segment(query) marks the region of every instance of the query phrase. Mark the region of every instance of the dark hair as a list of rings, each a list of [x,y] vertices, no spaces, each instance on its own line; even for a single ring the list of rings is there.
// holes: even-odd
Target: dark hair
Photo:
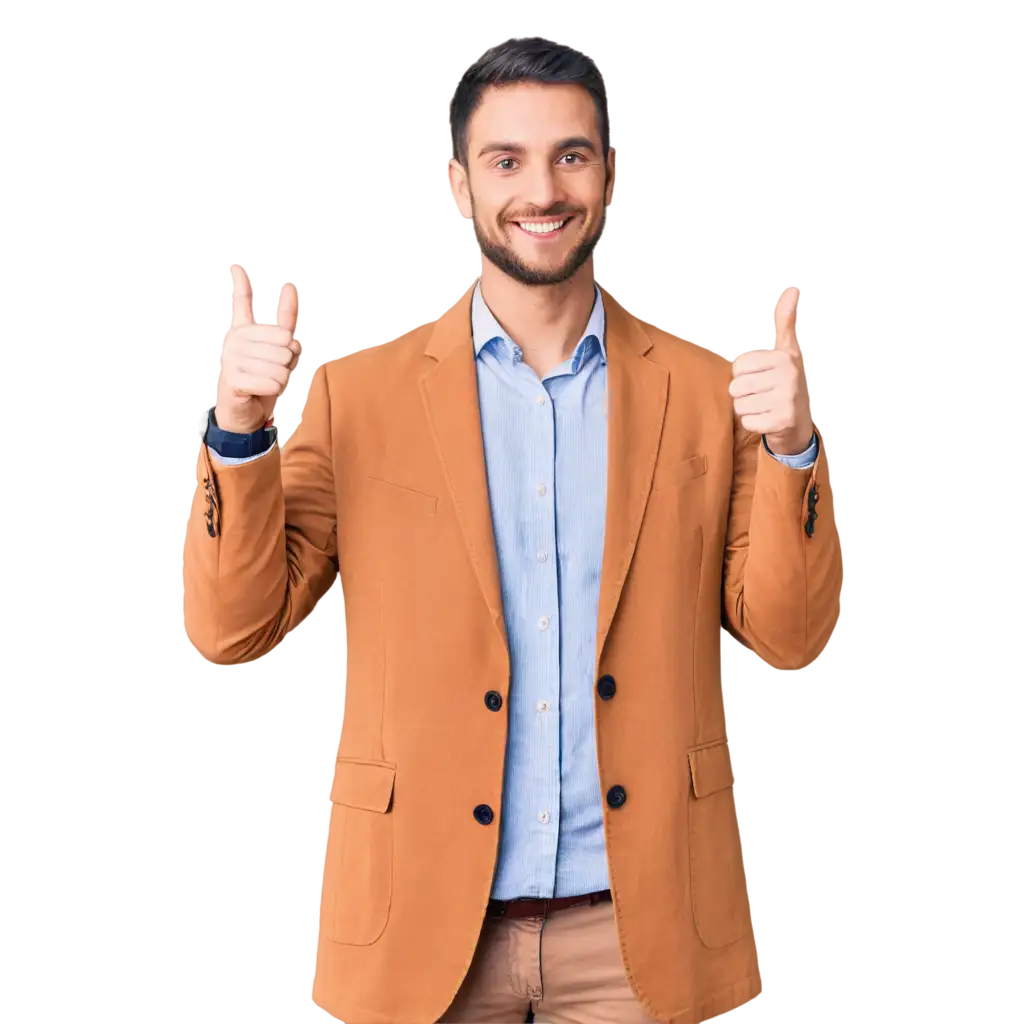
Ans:
[[[605,161],[609,152],[609,125],[604,81],[595,63],[588,57],[576,50],[540,37],[510,39],[489,49],[465,72],[456,89],[450,105],[450,119],[454,159],[468,168],[466,145],[467,124],[486,87],[525,80],[538,82],[578,84],[587,89],[595,103],[601,144]]]

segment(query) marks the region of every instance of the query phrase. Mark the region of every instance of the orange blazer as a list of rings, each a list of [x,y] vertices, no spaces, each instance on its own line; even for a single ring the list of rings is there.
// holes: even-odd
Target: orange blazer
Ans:
[[[510,664],[489,506],[470,321],[472,286],[443,316],[396,339],[322,364],[315,370],[300,423],[283,447],[242,465],[216,464],[202,444],[184,549],[184,621],[188,638],[205,658],[220,665],[251,661],[271,650],[308,615],[340,573],[347,631],[346,706],[331,786],[313,1001],[348,1024],[432,1024],[445,1012],[467,974],[484,920],[498,848],[507,718],[484,705],[489,689],[508,697]],[[620,951],[633,992],[650,1016],[677,1024],[702,1021],[754,998],[761,988],[737,823],[720,673],[721,627],[775,668],[798,669],[821,653],[838,619],[842,566],[822,431],[814,466],[797,470],[776,461],[734,415],[729,360],[631,316],[604,288],[609,409],[606,520],[593,681],[596,742],[602,790],[624,785],[629,801],[603,810],[607,852]],[[607,672],[618,682],[614,700],[597,699],[596,680]],[[472,813],[478,804],[489,804],[496,816],[485,826]]]

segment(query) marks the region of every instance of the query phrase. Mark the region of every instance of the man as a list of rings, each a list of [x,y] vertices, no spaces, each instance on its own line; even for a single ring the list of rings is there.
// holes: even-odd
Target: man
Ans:
[[[184,554],[185,626],[203,656],[222,665],[265,655],[305,618],[341,573],[348,640],[346,704],[332,787],[313,1000],[348,1024],[471,1021],[698,1022],[748,1001],[761,989],[737,825],[720,677],[721,626],[777,668],[802,668],[823,650],[838,617],[842,567],[822,438],[811,418],[795,324],[797,291],[787,288],[775,309],[776,346],[728,360],[635,318],[594,282],[593,257],[615,180],[603,81],[592,60],[566,47],[537,38],[511,40],[485,53],[465,74],[452,101],[450,183],[458,209],[472,222],[483,255],[481,277],[437,321],[317,367],[298,428],[281,450],[269,419],[299,357],[296,290],[284,285],[276,326],[253,323],[249,278],[234,265],[234,319],[225,341],[216,403],[206,422]]]

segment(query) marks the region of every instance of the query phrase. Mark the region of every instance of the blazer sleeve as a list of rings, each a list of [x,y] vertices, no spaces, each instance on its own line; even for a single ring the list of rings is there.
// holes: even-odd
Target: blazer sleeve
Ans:
[[[331,403],[324,364],[314,373],[301,421],[283,448],[276,445],[261,457],[233,465],[215,462],[204,442],[197,458],[197,483],[187,524],[183,564],[185,630],[191,642],[205,658],[220,665],[252,661],[271,650],[304,619],[332,585],[338,573],[336,504],[332,457]]]
[[[824,648],[839,617],[842,576],[841,548],[835,521],[824,440],[815,423],[818,445],[815,461],[806,468],[793,468],[774,459],[761,442],[761,435],[746,430],[734,416],[734,458],[731,497],[725,546],[722,597],[722,623],[728,632],[773,667],[793,670],[810,664]]]

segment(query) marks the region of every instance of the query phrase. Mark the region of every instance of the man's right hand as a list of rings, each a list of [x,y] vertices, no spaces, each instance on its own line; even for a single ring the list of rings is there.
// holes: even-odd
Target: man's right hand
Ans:
[[[277,399],[284,390],[301,354],[301,344],[294,337],[298,308],[297,289],[289,282],[282,287],[277,316],[277,326],[255,324],[252,307],[252,290],[248,276],[241,266],[232,264],[233,290],[233,309],[232,324],[224,339],[215,413],[216,426],[229,432],[250,433],[259,429],[270,419]]]

